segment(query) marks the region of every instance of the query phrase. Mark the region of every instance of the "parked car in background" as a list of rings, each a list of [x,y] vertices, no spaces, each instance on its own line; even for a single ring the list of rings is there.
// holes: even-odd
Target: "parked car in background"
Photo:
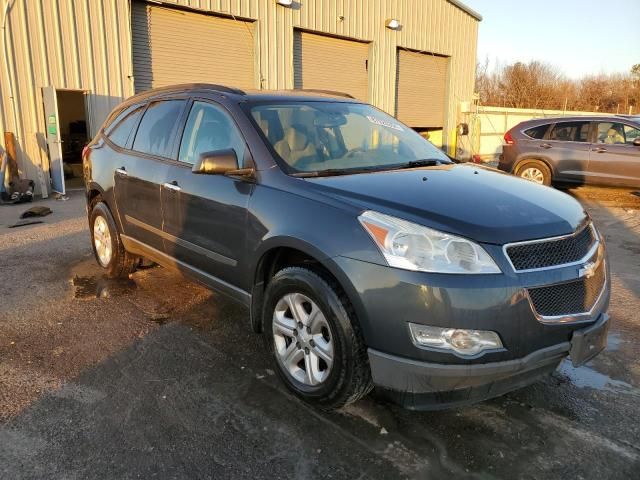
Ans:
[[[587,184],[629,187],[640,187],[640,119],[627,116],[578,116],[569,117],[536,119],[520,123],[506,133],[498,168],[531,181],[545,185],[560,184]]]
[[[187,85],[157,89],[133,97],[116,108],[83,154],[90,231],[96,260],[110,276],[128,276],[144,257],[178,271],[247,305],[253,330],[263,334],[275,368],[288,388],[308,402],[335,408],[365,396],[373,386],[411,408],[438,408],[475,402],[522,387],[553,371],[568,354],[577,366],[600,352],[606,345],[610,283],[604,241],[579,203],[568,195],[472,164],[457,164],[407,126],[374,107],[349,97],[318,92],[249,92],[213,85]]]

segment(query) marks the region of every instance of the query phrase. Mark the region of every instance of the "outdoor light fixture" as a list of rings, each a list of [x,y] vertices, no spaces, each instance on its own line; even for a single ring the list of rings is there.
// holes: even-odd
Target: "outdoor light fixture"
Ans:
[[[293,0],[276,0],[276,3],[282,6],[289,7],[291,7],[293,2]]]
[[[390,29],[392,30],[396,30],[400,29],[401,25],[399,21],[395,19],[387,19],[385,23],[385,26]]]

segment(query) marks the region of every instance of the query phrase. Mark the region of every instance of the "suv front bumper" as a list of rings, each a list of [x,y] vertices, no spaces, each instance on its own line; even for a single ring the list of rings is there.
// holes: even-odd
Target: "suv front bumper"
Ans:
[[[538,350],[522,358],[500,362],[460,365],[422,362],[392,355],[369,349],[368,354],[374,384],[379,388],[382,395],[411,409],[422,410],[435,410],[465,405],[495,397],[528,385],[553,372],[566,356],[570,355],[575,367],[591,359],[605,348],[609,323],[609,316],[603,312],[595,324],[574,332],[570,342],[565,342]]]

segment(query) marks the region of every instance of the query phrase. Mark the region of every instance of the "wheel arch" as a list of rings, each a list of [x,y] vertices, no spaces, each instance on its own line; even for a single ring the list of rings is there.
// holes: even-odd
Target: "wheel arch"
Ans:
[[[331,259],[332,258],[313,245],[293,237],[282,237],[277,239],[271,239],[257,256],[256,268],[254,270],[251,297],[251,327],[257,333],[262,332],[262,313],[265,289],[270,279],[281,269],[290,266],[301,266],[320,271],[329,276],[336,282],[353,305],[353,298],[349,286],[346,276]]]
[[[552,181],[555,176],[555,170],[549,160],[543,157],[539,156],[534,156],[528,155],[521,158],[516,161],[514,165],[513,170],[514,174],[518,175],[518,170],[522,164],[528,161],[537,161],[542,163],[548,167],[551,173]]]

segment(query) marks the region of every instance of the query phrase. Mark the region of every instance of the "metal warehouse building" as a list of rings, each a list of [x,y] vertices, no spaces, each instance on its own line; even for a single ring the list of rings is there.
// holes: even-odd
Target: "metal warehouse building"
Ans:
[[[12,132],[20,176],[36,181],[36,191],[48,196],[51,191],[65,191],[80,177],[80,152],[87,139],[94,135],[112,108],[123,99],[139,91],[167,84],[204,81],[245,88],[284,89],[298,88],[340,90],[373,104],[419,130],[432,131],[436,143],[441,136],[444,148],[451,147],[460,102],[470,101],[473,95],[479,15],[455,0],[177,0],[173,1],[105,0],[1,0],[2,42],[0,73],[0,131]],[[0,138],[3,148],[11,141],[11,135]]]

